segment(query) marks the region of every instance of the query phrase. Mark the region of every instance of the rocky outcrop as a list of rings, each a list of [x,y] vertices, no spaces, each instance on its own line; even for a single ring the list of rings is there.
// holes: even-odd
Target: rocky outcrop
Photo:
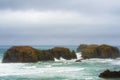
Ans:
[[[120,78],[120,71],[113,71],[107,70],[105,71],[99,75],[99,77],[104,78]]]
[[[60,59],[60,57],[61,57],[68,60],[73,59],[77,58],[76,57],[76,55],[74,51],[70,51],[68,48],[58,47],[52,49],[46,50],[40,50],[33,48],[29,46],[15,46],[13,47],[12,47],[5,52],[2,62],[4,63],[8,63],[10,62],[14,63],[15,61],[15,63],[20,62],[18,63],[22,62],[20,63],[24,62],[25,63],[31,62],[44,61],[54,61],[54,58]]]
[[[78,45],[77,52],[81,52],[83,49],[91,47],[97,47],[99,45],[93,44],[89,45],[85,44],[81,44],[79,47]]]
[[[37,58],[38,56],[38,61],[54,61],[54,57],[50,51],[51,50],[36,50]]]
[[[89,58],[115,58],[120,57],[120,52],[118,48],[117,47],[109,46],[111,45],[107,45],[103,44],[105,45],[102,45],[98,46],[96,45],[92,46],[94,45],[90,46],[92,45],[84,47],[81,51],[82,56],[84,59]]]
[[[17,62],[37,62],[38,58],[37,60],[37,56],[35,52],[36,50],[34,48],[27,46],[13,46],[15,47],[10,47],[12,48],[8,49],[4,55],[2,62],[5,63],[14,62],[12,63]]]
[[[76,51],[71,51],[67,48],[60,47],[56,47],[50,50],[50,51],[53,55],[55,58],[60,59],[60,57],[61,57],[68,60],[72,59],[76,59],[77,58],[75,52]]]
[[[57,47],[47,50],[36,51],[38,52],[37,53],[39,61],[46,61],[50,60],[54,61],[54,58],[59,59],[62,57],[63,58],[68,60],[72,59],[76,59],[77,58],[75,52],[76,51],[71,51],[67,48],[61,47]]]

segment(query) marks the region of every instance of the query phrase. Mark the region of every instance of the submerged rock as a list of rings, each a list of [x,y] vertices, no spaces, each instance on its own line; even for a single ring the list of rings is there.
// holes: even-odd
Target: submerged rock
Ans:
[[[95,45],[89,45],[83,48],[82,48],[81,52],[82,56],[84,59],[89,58],[115,58],[120,57],[120,52],[118,48],[117,47],[109,46],[111,45],[107,45],[103,44],[105,45],[99,45],[101,46]]]
[[[83,59],[78,59],[74,62],[82,62]]]
[[[113,71],[107,70],[105,71],[99,75],[99,77],[104,78],[120,78],[120,71]]]
[[[20,63],[24,62],[25,63],[31,62],[44,61],[54,61],[54,58],[60,59],[60,57],[61,57],[68,60],[73,59],[77,58],[76,57],[76,55],[74,51],[70,51],[68,48],[58,47],[52,49],[46,50],[40,50],[33,48],[29,46],[16,46],[12,47],[5,52],[2,62],[4,63],[8,63],[12,62],[13,63],[18,63],[16,62]]]

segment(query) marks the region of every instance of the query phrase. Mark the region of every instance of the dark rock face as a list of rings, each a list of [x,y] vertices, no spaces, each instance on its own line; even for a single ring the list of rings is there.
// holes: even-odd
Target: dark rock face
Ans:
[[[120,52],[118,48],[112,46],[106,45],[102,45],[98,46],[89,46],[81,50],[83,51],[81,51],[82,53],[81,52],[82,56],[84,59],[89,58],[115,58],[120,57]]]
[[[7,51],[4,55],[3,61],[1,62],[5,63],[14,62],[12,63],[17,62],[37,62],[37,57],[35,51],[36,50],[31,47],[27,46],[15,46],[13,47],[12,47],[9,49]]]
[[[99,75],[99,77],[104,78],[120,78],[120,71],[113,71],[107,70],[105,71]]]
[[[18,63],[16,62],[20,63],[24,62],[25,63],[31,62],[44,61],[54,61],[54,58],[60,59],[60,57],[64,57],[63,58],[68,60],[73,59],[77,58],[76,57],[76,55],[74,51],[70,51],[68,48],[58,47],[52,49],[46,50],[38,50],[33,48],[29,46],[16,46],[12,47],[6,51],[6,54],[5,52],[4,57],[2,61],[4,63],[12,63],[10,62],[14,63]]]

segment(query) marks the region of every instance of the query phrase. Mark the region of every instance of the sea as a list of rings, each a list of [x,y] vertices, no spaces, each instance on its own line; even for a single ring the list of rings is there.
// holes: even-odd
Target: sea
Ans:
[[[120,80],[120,78],[116,79],[108,79],[98,78],[99,74],[107,69],[113,70],[117,71],[120,70],[120,58],[114,59],[101,59],[97,58],[82,60],[82,62],[75,62],[76,59],[70,60],[66,60],[62,58],[59,59],[61,60],[55,59],[55,61],[40,62],[34,63],[2,63],[2,59],[4,54],[7,49],[11,47],[10,45],[8,46],[0,46],[0,80]],[[57,46],[51,46],[46,45],[38,46],[33,45],[32,47],[39,49],[50,49]],[[60,47],[66,47],[70,49],[71,50],[76,50],[78,46],[72,46],[65,45]],[[77,58],[80,59],[81,57],[81,53],[75,53],[77,54]]]

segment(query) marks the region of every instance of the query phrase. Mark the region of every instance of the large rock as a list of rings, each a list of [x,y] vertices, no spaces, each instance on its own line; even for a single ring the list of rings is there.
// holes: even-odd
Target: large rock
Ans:
[[[7,53],[5,53],[2,61],[3,63],[16,62],[37,62],[38,61],[37,56],[35,52],[36,50],[34,48],[27,46],[15,46],[13,47],[12,47],[5,52]]]
[[[75,52],[74,51],[70,51],[68,48],[60,47],[56,47],[48,50],[45,50],[37,51],[38,59],[40,61],[46,61],[50,60],[54,61],[54,58],[59,59],[62,57],[63,58],[68,60],[72,59],[76,59],[77,58]]]
[[[104,78],[120,78],[120,71],[113,71],[107,70],[103,72],[99,75],[99,77]]]
[[[54,58],[60,59],[60,57],[61,57],[68,60],[73,59],[77,58],[76,57],[76,55],[74,51],[70,51],[68,48],[58,47],[52,49],[46,50],[40,50],[33,48],[29,46],[16,46],[12,47],[5,52],[2,62],[5,63],[13,62],[12,63],[16,62],[14,63],[19,62],[27,62],[25,63],[30,62],[45,61],[54,61]]]
[[[78,45],[77,52],[81,52],[83,49],[91,47],[97,47],[99,45],[93,44],[89,45],[85,44],[81,44],[79,47]]]
[[[83,58],[85,59],[88,58],[115,58],[120,57],[120,52],[118,48],[116,47],[115,47],[108,45],[101,45],[99,46],[89,46],[83,49],[82,49],[81,53]]]
[[[54,57],[50,51],[51,50],[37,50],[36,53],[38,57],[38,61],[54,61]]]
[[[55,58],[60,59],[60,57],[61,57],[68,60],[72,59],[76,59],[77,58],[75,52],[76,51],[71,51],[67,48],[60,47],[56,47],[50,50],[50,51],[53,55]]]

